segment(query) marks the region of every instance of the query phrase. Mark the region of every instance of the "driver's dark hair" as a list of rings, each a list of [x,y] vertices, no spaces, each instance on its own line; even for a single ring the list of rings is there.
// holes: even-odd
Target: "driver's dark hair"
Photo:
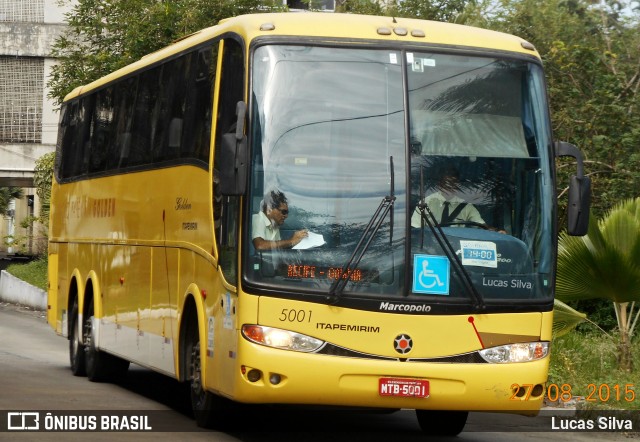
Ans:
[[[440,174],[440,180],[442,180],[448,177],[453,177],[457,179],[460,179],[460,175],[459,171],[456,166],[452,165],[447,165],[447,166],[443,168]]]
[[[283,204],[287,204],[288,202],[287,198],[281,191],[277,190],[273,190],[265,195],[262,206],[262,209],[265,213],[267,210],[267,208],[273,209],[277,209]]]

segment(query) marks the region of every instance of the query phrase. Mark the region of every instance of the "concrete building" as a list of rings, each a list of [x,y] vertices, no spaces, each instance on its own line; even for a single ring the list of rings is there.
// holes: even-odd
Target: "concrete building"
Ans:
[[[39,216],[39,202],[33,187],[33,170],[36,159],[56,148],[58,114],[52,102],[48,98],[47,82],[51,68],[55,61],[51,56],[51,49],[55,40],[64,30],[64,14],[70,10],[70,6],[60,6],[58,0],[0,0],[0,186],[11,186],[24,187],[25,198],[15,201],[8,217],[0,218],[0,253],[30,253],[42,251],[43,244],[37,240],[43,227],[37,225],[26,228],[21,225],[29,216]]]

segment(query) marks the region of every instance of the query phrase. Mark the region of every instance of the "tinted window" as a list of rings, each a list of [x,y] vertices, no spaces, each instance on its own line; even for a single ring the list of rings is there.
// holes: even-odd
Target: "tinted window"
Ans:
[[[67,181],[90,175],[101,175],[127,172],[165,166],[169,164],[196,164],[206,169],[209,159],[213,92],[218,44],[184,54],[176,58],[109,85],[81,98],[65,103],[61,111],[57,172],[59,180]]]
[[[113,95],[111,87],[98,92],[95,97],[95,110],[93,115],[91,136],[92,140],[89,167],[89,173],[102,172],[106,169],[107,155],[110,142],[110,131],[113,124],[114,109],[113,106]]]

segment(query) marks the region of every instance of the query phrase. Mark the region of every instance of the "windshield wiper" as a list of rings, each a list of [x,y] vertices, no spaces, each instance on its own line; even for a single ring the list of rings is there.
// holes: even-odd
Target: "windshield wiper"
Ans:
[[[362,258],[366,252],[387,215],[390,211],[390,243],[392,242],[393,236],[393,208],[396,198],[394,192],[394,175],[393,156],[389,156],[390,172],[390,194],[383,198],[363,232],[352,254],[345,264],[341,268],[340,276],[333,282],[329,289],[328,296],[329,303],[335,304],[339,299],[349,281],[351,273],[359,264]]]
[[[484,300],[476,288],[466,268],[464,267],[453,246],[442,229],[435,216],[426,203],[424,189],[423,169],[421,166],[420,171],[420,200],[417,207],[421,215],[421,250],[424,246],[424,226],[425,222],[429,227],[439,245],[451,263],[453,269],[461,281],[464,288],[468,295],[475,301],[474,308],[477,310],[484,310],[486,307]]]

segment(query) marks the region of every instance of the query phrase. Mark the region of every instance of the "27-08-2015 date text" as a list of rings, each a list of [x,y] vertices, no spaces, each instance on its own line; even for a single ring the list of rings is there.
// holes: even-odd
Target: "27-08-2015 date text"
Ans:
[[[585,386],[583,395],[574,395],[576,390],[572,384],[566,383],[560,384],[552,383],[546,386],[545,396],[547,401],[565,403],[570,401],[577,396],[581,396],[584,402],[610,404],[618,402],[626,402],[631,403],[636,401],[636,396],[635,385],[631,383],[625,384],[608,384],[604,383],[600,384],[590,383]],[[515,400],[528,400],[531,396],[535,386],[531,384],[519,384],[513,383],[511,388],[514,392],[510,399]],[[524,398],[521,392],[524,391]]]

